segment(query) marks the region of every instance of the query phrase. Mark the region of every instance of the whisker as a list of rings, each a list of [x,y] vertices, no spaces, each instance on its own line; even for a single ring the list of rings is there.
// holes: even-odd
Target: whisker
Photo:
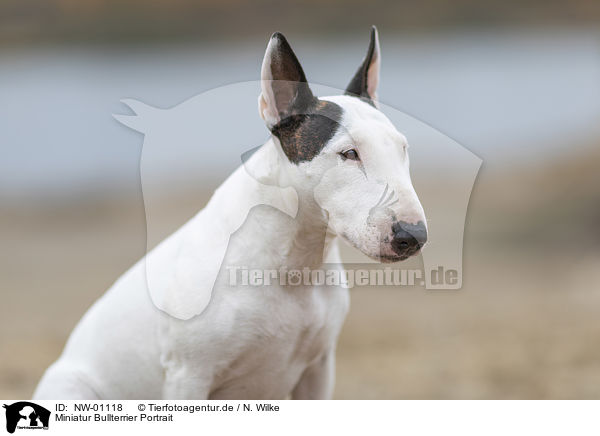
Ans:
[[[390,191],[389,194],[386,199],[384,203],[388,203],[394,196],[394,191]]]
[[[382,201],[386,194],[388,189],[388,185],[386,184],[385,188],[380,198],[375,206],[375,208],[381,205]]]

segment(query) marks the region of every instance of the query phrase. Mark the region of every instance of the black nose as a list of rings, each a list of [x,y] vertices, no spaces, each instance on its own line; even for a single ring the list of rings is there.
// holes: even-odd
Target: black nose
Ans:
[[[427,231],[423,222],[419,222],[416,224],[410,224],[399,220],[392,225],[393,238],[391,244],[393,251],[400,255],[410,256],[414,254],[424,245],[427,240]]]

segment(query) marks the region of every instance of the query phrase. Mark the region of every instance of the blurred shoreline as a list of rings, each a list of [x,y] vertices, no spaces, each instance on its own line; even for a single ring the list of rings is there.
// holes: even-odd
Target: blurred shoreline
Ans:
[[[297,36],[322,34],[350,35],[375,23],[384,34],[401,29],[405,33],[448,31],[453,29],[552,28],[569,26],[594,27],[600,22],[600,7],[597,2],[586,0],[547,2],[535,0],[501,2],[468,0],[449,2],[434,0],[423,2],[399,2],[388,0],[378,0],[371,2],[329,0],[316,3],[310,3],[297,0],[283,3],[272,0],[249,1],[245,0],[218,1],[214,0],[193,1],[189,0],[124,0],[117,2],[106,0],[35,0],[24,2],[17,0],[5,0],[0,6],[0,40],[3,45],[26,45],[53,41],[57,43],[76,41],[87,44],[198,40],[236,41],[242,37],[267,37],[273,30],[284,30]]]
[[[92,48],[74,45],[9,51],[0,65],[0,116],[3,120],[0,168],[0,198],[30,198],[38,195],[56,200],[62,196],[85,195],[100,190],[131,189],[139,177],[139,165],[143,136],[119,124],[111,115],[130,112],[119,100],[129,97],[159,108],[172,108],[207,91],[221,92],[230,104],[246,108],[237,122],[240,127],[225,140],[207,136],[201,140],[220,145],[211,147],[210,164],[206,164],[204,143],[189,151],[186,161],[195,162],[194,168],[182,166],[168,157],[157,172],[157,184],[173,184],[173,177],[187,177],[188,184],[223,179],[240,164],[240,154],[264,142],[269,135],[255,109],[255,94],[243,97],[227,94],[227,85],[257,80],[265,42],[247,39],[238,44],[167,44]],[[527,166],[540,160],[553,160],[576,152],[600,135],[600,99],[590,98],[600,94],[600,31],[552,29],[541,32],[501,33],[468,31],[407,38],[383,34],[381,41],[385,55],[380,91],[382,102],[423,122],[454,140],[481,158],[489,170]],[[337,37],[315,42],[315,35],[293,41],[311,83],[343,87],[362,56],[365,35],[354,34],[352,41]],[[435,157],[413,155],[413,169],[427,171]],[[415,154],[424,148],[419,145],[428,138],[408,137]],[[204,128],[199,113],[198,129]],[[259,132],[249,138],[247,131]],[[228,121],[225,113],[219,123]]]

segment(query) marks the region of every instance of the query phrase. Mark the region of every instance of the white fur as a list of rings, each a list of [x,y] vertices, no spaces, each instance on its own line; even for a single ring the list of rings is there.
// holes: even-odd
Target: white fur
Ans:
[[[329,224],[335,233],[370,257],[384,261],[395,256],[389,243],[384,242],[386,236],[391,242],[393,218],[412,224],[426,221],[423,209],[412,185],[409,170],[408,146],[406,138],[398,132],[386,116],[378,110],[356,98],[347,96],[334,96],[321,98],[336,103],[345,109],[340,129],[324,150],[309,163],[300,164],[322,174],[314,190],[316,202],[329,213]],[[351,148],[358,150],[360,161],[340,161],[338,153]],[[385,207],[375,208],[384,194],[390,198]]]
[[[269,141],[223,183],[204,209],[128,271],[87,312],[73,332],[60,359],[48,369],[33,395],[37,399],[148,399],[152,398],[225,399],[330,398],[333,389],[336,340],[349,307],[348,290],[331,286],[230,286],[228,266],[261,269],[323,268],[323,254],[337,258],[336,236],[341,236],[373,258],[394,255],[384,237],[390,235],[393,217],[412,223],[426,220],[410,180],[406,140],[380,111],[354,97],[338,96],[325,99],[342,106],[344,113],[340,129],[316,158],[295,166],[287,160],[275,138]],[[259,108],[268,125],[274,121],[276,113],[265,90]],[[361,162],[341,159],[339,153],[352,147],[359,151]],[[390,199],[382,206],[377,206],[385,193]]]
[[[228,286],[229,271],[221,266],[210,304],[202,314],[186,321],[174,318],[157,309],[152,303],[146,285],[145,264],[142,260],[124,275],[85,315],[73,332],[60,359],[47,370],[34,395],[38,399],[217,398],[284,398],[291,394],[295,398],[328,398],[332,393],[335,343],[348,308],[348,291],[342,288],[268,287]],[[251,209],[243,226],[232,236],[223,264],[268,269],[279,266],[319,268],[322,260],[323,240],[317,236],[325,233],[326,220],[315,220],[317,206],[309,200],[294,219],[272,206],[258,206]],[[181,229],[150,253],[149,257],[160,255],[180,235],[205,239],[212,243],[203,248],[208,257],[224,234],[221,230],[223,220],[260,201],[293,210],[297,200],[294,190],[273,190],[258,182],[241,166],[216,192],[207,206]],[[264,159],[282,159],[281,153],[270,140],[250,159],[249,166],[257,165]],[[167,263],[180,263],[177,253],[162,257],[166,271],[174,268]],[[276,170],[262,178],[277,185],[280,175]],[[337,250],[330,239],[326,250]],[[313,241],[303,235],[317,235]],[[180,295],[179,301],[184,304],[185,296]],[[187,295],[193,300],[197,295]]]

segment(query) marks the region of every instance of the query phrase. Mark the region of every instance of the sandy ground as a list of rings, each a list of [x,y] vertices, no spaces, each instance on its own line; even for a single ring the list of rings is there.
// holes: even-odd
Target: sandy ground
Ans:
[[[352,307],[339,341],[335,397],[360,399],[421,398],[600,398],[600,323],[597,316],[600,305],[600,253],[597,227],[589,231],[569,230],[566,240],[563,234],[552,237],[563,216],[553,200],[556,191],[540,197],[533,190],[545,187],[549,172],[527,173],[506,183],[480,177],[472,199],[465,239],[464,286],[460,291],[427,291],[417,288],[353,288]],[[145,225],[142,198],[134,193],[117,197],[95,197],[73,203],[4,207],[0,214],[2,241],[0,248],[0,398],[29,398],[44,369],[58,356],[71,330],[90,304],[103,293],[118,276],[143,255],[145,248]],[[586,181],[597,171],[582,171],[581,166],[593,168],[584,158],[581,165],[569,164],[571,169],[588,183],[580,196],[568,196],[572,209],[581,206],[579,228],[598,221],[598,185]],[[174,228],[178,222],[206,200],[206,195],[195,193],[193,198],[187,194],[165,200],[165,231]],[[527,179],[532,190],[511,196],[507,193]]]

